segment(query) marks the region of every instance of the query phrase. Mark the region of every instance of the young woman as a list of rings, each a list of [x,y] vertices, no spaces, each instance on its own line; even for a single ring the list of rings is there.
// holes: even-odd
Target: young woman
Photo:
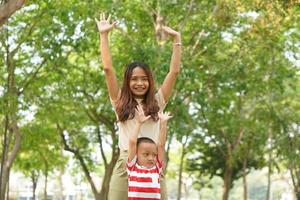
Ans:
[[[155,93],[153,76],[151,71],[147,65],[141,62],[134,62],[128,65],[124,74],[124,78],[122,88],[119,88],[115,72],[112,63],[111,55],[109,50],[108,33],[116,26],[116,22],[110,23],[110,16],[106,19],[104,12],[100,16],[100,21],[96,20],[100,36],[100,45],[101,57],[104,69],[105,77],[111,101],[117,117],[118,123],[119,146],[120,150],[120,156],[117,162],[111,179],[109,195],[108,200],[127,200],[127,194],[128,184],[126,168],[126,163],[128,156],[128,145],[129,137],[135,126],[135,109],[138,104],[141,104],[146,116],[150,115],[151,119],[144,123],[140,129],[139,137],[147,137],[156,142],[158,141],[159,131],[159,127],[158,112],[163,110],[167,102],[170,97],[178,74],[180,69],[181,51],[181,37],[179,33],[168,27],[164,26],[162,28],[165,32],[173,38],[173,51],[169,71],[160,89]],[[161,179],[161,199],[167,199],[165,183],[163,177]]]

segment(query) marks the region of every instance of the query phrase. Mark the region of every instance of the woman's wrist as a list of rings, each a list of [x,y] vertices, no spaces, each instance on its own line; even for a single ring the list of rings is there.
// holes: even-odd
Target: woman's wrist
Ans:
[[[173,46],[182,46],[182,43],[180,42],[175,42],[174,41]]]
[[[99,36],[102,37],[107,37],[108,36],[108,32],[99,32]]]
[[[175,35],[173,39],[173,46],[182,46],[181,39],[181,38],[180,34],[176,35]]]
[[[178,34],[174,36],[173,41],[173,43],[181,43],[181,36],[179,32]]]

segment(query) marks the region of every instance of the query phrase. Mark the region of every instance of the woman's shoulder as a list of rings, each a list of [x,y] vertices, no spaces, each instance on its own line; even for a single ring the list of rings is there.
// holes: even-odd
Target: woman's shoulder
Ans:
[[[157,92],[155,94],[155,98],[157,101],[160,108],[164,109],[164,107],[165,107],[167,103],[164,98],[163,95],[161,88],[159,88]]]

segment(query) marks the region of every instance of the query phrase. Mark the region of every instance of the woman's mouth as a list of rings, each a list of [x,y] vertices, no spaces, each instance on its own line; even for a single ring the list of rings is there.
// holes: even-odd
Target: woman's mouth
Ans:
[[[136,91],[140,91],[141,92],[145,90],[145,88],[135,88]]]

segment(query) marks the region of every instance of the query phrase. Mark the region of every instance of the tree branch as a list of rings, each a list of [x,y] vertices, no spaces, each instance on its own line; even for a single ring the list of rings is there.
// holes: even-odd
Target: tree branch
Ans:
[[[35,72],[32,73],[31,76],[30,76],[25,80],[23,81],[25,82],[23,87],[18,91],[18,96],[22,94],[24,91],[29,85],[36,77],[40,70],[44,65],[46,63],[46,59],[44,59],[40,65],[39,65],[35,71]]]
[[[64,131],[62,127],[57,123],[56,125],[62,140],[64,146],[64,150],[68,151],[74,154],[76,154],[76,151],[78,151],[70,147],[68,143],[67,142],[67,141],[63,132]]]
[[[153,23],[154,28],[156,24],[155,21],[154,16],[157,15],[157,12],[152,8],[147,5],[147,1],[145,1],[143,0],[142,3],[142,5],[144,9],[150,18],[151,18],[154,20],[152,21]]]
[[[237,140],[233,146],[233,149],[235,149],[235,147],[239,145],[241,141],[244,134],[244,128],[240,128],[239,136],[238,136]]]
[[[89,117],[90,119],[96,123],[100,122],[99,121],[106,125],[111,132],[115,132],[114,125],[107,117],[101,114],[98,114],[95,108],[89,110],[87,109],[83,106],[83,108],[86,113]],[[82,93],[88,98],[89,102],[91,102],[93,105],[95,102],[95,101],[93,96],[88,94],[85,90],[81,90]]]
[[[202,115],[202,117],[203,117],[205,121],[204,124],[207,129],[208,127],[208,122],[207,124],[208,120],[204,112],[203,107],[204,106],[201,106],[200,111]],[[226,157],[226,154],[225,153],[219,145],[217,145],[217,141],[213,138],[211,136],[212,140],[214,140],[217,147],[224,157]],[[221,132],[225,140],[226,142],[225,134],[222,132]]]
[[[17,125],[16,121],[17,121],[15,114],[12,118],[12,123],[11,127],[13,131],[14,134],[15,132],[15,140],[13,148],[8,158],[7,165],[10,169],[12,165],[12,164],[15,159],[18,152],[20,148],[21,142],[21,133],[18,126]]]
[[[187,11],[183,21],[180,23],[178,31],[179,30],[183,30],[184,27],[187,21],[188,17],[190,14],[193,7],[194,0],[191,0],[188,7],[188,11]]]
[[[195,50],[197,47],[200,41],[200,40],[204,34],[204,30],[202,30],[199,34],[197,39],[193,47],[192,48],[191,55],[193,55]]]
[[[102,139],[101,132],[99,126],[95,126],[97,127],[97,134],[99,142],[101,155],[104,162],[105,168],[107,167],[107,161],[103,148]]]
[[[7,21],[10,16],[22,7],[26,0],[8,0],[7,2],[0,7],[0,27]]]
[[[82,168],[86,177],[92,188],[93,193],[97,195],[99,194],[99,193],[96,188],[95,183],[93,181],[88,168],[84,160],[84,159],[80,153],[78,149],[73,148],[68,145],[67,141],[63,132],[63,128],[57,123],[57,128],[62,139],[64,147],[65,150],[70,152],[74,154],[75,158],[79,161]]]
[[[42,17],[42,15],[47,11],[44,11],[35,17],[35,21],[31,22],[30,25],[31,25],[27,33],[22,35],[23,37],[17,45],[11,52],[12,56],[13,57],[19,49],[22,44],[26,41],[28,41],[28,38],[32,33],[35,27]]]

